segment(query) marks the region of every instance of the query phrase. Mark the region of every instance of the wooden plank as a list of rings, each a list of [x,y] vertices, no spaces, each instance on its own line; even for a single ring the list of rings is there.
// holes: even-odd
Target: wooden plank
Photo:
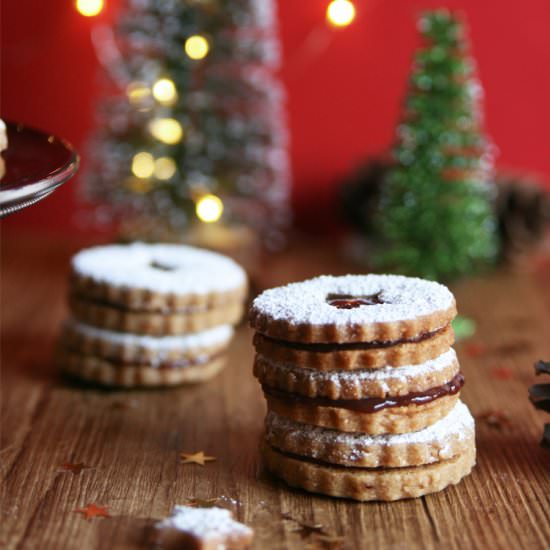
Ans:
[[[216,379],[202,386],[146,391],[108,391],[71,384],[57,377],[51,357],[56,334],[64,315],[65,275],[70,254],[77,247],[44,242],[5,244],[2,251],[2,404],[0,462],[2,497],[0,524],[0,547],[10,549],[146,548],[146,530],[153,519],[167,515],[173,505],[192,497],[224,497],[227,506],[256,530],[255,549],[303,549],[308,542],[296,530],[299,522],[322,524],[327,532],[344,537],[342,548],[548,548],[550,541],[550,453],[538,446],[544,417],[527,402],[527,387],[534,382],[532,363],[540,357],[550,357],[550,289],[531,273],[500,273],[460,283],[454,287],[461,312],[477,320],[479,330],[472,341],[456,346],[468,381],[462,396],[476,415],[488,410],[504,410],[511,422],[500,431],[478,422],[478,464],[473,474],[457,487],[420,499],[391,503],[361,504],[315,496],[288,488],[264,472],[257,451],[265,407],[259,386],[251,375],[252,353],[250,329],[241,327],[231,348],[227,369]],[[339,258],[335,249],[305,243],[285,255],[274,257],[255,283],[268,286],[325,272],[344,273],[358,269]],[[218,458],[204,467],[180,464],[178,452],[200,450]],[[113,518],[87,521],[74,510],[91,503],[107,506]],[[91,467],[77,475],[59,470],[64,462],[82,462]],[[472,355],[472,343],[486,346],[482,354]]]

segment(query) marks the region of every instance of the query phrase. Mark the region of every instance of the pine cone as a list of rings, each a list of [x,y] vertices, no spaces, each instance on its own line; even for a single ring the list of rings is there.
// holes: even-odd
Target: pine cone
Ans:
[[[373,216],[379,200],[383,180],[390,166],[390,162],[382,158],[369,158],[364,162],[342,183],[341,196],[342,211],[346,222],[352,225],[355,229],[368,236],[372,233],[372,226]]]
[[[543,240],[550,221],[550,196],[536,180],[522,176],[505,173],[496,177],[497,189],[496,209],[501,245],[501,256],[503,260],[509,262],[519,258],[532,249]]]
[[[529,398],[536,408],[550,413],[550,384],[535,384],[529,388]],[[535,372],[537,375],[544,374],[550,374],[550,362],[546,362],[541,360],[535,364]],[[550,423],[545,424],[543,436],[541,443],[542,446],[550,448]]]

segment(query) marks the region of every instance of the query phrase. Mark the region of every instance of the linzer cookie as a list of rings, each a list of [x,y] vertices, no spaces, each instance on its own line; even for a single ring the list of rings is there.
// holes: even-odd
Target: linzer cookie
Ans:
[[[201,357],[211,357],[219,354],[225,350],[229,343],[233,334],[233,328],[229,325],[222,325],[200,332],[192,333],[182,336],[163,336],[159,337],[111,331],[84,324],[71,318],[65,322],[62,332],[62,339],[65,348],[87,355],[95,356],[115,362],[131,364],[146,363],[156,367],[167,367],[176,362],[188,360],[193,361]]]
[[[94,247],[80,251],[72,258],[72,275],[71,286],[73,293],[106,303],[114,304],[131,309],[157,311],[170,311],[192,306],[211,306],[215,304],[242,300],[246,294],[247,282],[244,270],[230,258],[214,252],[183,245],[134,243],[127,245],[111,245]]]
[[[75,320],[70,320],[65,323],[58,352],[58,362],[63,365],[66,372],[85,380],[113,386],[154,386],[201,382],[214,376],[224,366],[224,353],[233,334],[233,328],[229,325],[224,325],[201,332],[180,336],[165,336],[161,337],[109,331],[84,324]]]
[[[299,423],[280,416],[273,412],[269,412],[266,418],[266,441],[273,447],[282,452],[307,457],[329,464],[356,467],[401,467],[427,464],[449,459],[468,450],[473,445],[474,435],[474,421],[466,406],[459,401],[445,417],[424,429],[408,433],[374,436],[361,433],[348,433]]]
[[[401,343],[389,342],[352,342],[345,344],[316,343],[312,344],[285,341],[285,345],[281,346],[278,341],[256,332],[254,338],[254,345],[258,353],[278,362],[295,364],[303,367],[320,370],[336,370],[375,369],[389,365],[397,366],[421,363],[437,357],[446,351],[454,342],[454,333],[451,326],[447,325],[441,329],[424,335],[420,338],[405,340]]]
[[[81,251],[73,257],[71,280],[71,305],[76,317],[86,323],[112,330],[129,331],[146,334],[182,334],[202,330],[222,324],[233,324],[240,318],[247,287],[246,276],[243,269],[231,259],[216,253],[183,245],[134,243],[130,245],[112,245],[92,248]]]
[[[113,362],[99,357],[86,355],[61,348],[57,354],[57,360],[62,366],[65,373],[85,381],[113,387],[145,387],[166,386],[204,382],[217,374],[224,367],[225,359],[223,355],[201,358],[195,361],[184,361],[174,362],[168,365],[154,366],[142,363],[130,364]]]
[[[475,461],[474,424],[466,406],[458,400],[464,382],[455,352],[451,347],[454,340],[451,322],[456,313],[455,298],[445,286],[430,281],[391,275],[349,275],[342,277],[325,276],[268,290],[255,299],[250,312],[251,326],[256,329],[254,372],[262,386],[268,405],[265,440],[262,449],[267,468],[291,485],[316,492],[362,500],[392,500],[417,496],[440,490],[458,481],[470,471]]]
[[[447,383],[424,392],[415,392],[402,397],[388,396],[384,398],[344,399],[331,399],[320,397],[309,398],[263,386],[268,408],[280,415],[299,422],[336,429],[345,432],[362,432],[370,434],[398,434],[422,429],[445,417],[457,402],[460,389],[463,384],[463,376],[459,374]]]
[[[369,399],[406,398],[411,394],[430,392],[435,388],[443,386],[456,377],[460,371],[455,351],[450,349],[437,358],[423,363],[398,367],[387,366],[376,369],[345,371],[318,371],[287,364],[272,362],[269,358],[256,354],[254,374],[264,386],[312,398],[327,398],[333,400],[356,400]]]
[[[445,286],[431,281],[394,275],[349,275],[340,277],[324,276],[267,290],[255,299],[250,312],[251,326],[261,334],[277,340],[306,343],[342,343],[359,342],[385,346],[413,342],[426,338],[449,324],[456,314],[456,305],[453,295]]]
[[[110,386],[157,386],[199,382],[211,378],[224,366],[224,354],[233,333],[232,325],[241,319],[247,283],[245,273],[235,262],[219,254],[190,247],[177,245],[136,243],[129,245],[112,245],[84,250],[73,256],[69,303],[73,317],[65,323],[56,358],[66,373],[82,379]]]
[[[280,452],[268,445],[263,445],[262,452],[266,467],[291,486],[330,496],[365,501],[379,500],[388,501],[418,497],[443,490],[450,485],[457,484],[464,476],[468,475],[475,464],[475,446],[470,446],[465,453],[456,455],[450,459],[420,466],[373,469],[334,466]]]
[[[241,301],[236,301],[210,308],[190,308],[183,310],[161,312],[145,311],[135,311],[111,305],[106,305],[71,296],[69,301],[71,309],[76,318],[85,323],[111,330],[149,335],[184,335],[190,332],[202,331],[223,324],[236,324],[242,316],[243,306]]]

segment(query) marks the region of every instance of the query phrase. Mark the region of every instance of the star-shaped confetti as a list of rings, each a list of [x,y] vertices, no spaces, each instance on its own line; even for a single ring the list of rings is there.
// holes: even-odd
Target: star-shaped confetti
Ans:
[[[296,524],[296,528],[291,531],[299,535],[301,540],[306,541],[305,547],[312,550],[317,549],[334,549],[341,548],[344,541],[343,537],[333,535],[327,532],[322,524],[310,524],[299,520],[286,513],[281,514],[282,519],[294,522]]]
[[[214,461],[217,459],[214,457],[205,455],[203,451],[192,453],[187,453],[181,452],[180,455],[183,464],[197,464],[203,466],[208,462]]]
[[[61,465],[60,470],[68,472],[70,472],[74,475],[79,475],[83,470],[87,469],[91,469],[91,467],[86,465],[82,462],[78,463],[72,463],[68,462]]]
[[[137,408],[138,404],[139,403],[135,400],[127,400],[123,401],[114,401],[110,404],[110,408],[113,410],[124,410],[133,409]]]
[[[512,370],[506,367],[502,366],[494,366],[491,370],[491,376],[496,379],[503,380],[508,380],[513,378],[513,374]]]
[[[472,343],[465,347],[465,352],[468,357],[473,358],[477,358],[482,356],[486,354],[487,350],[486,346],[480,343]]]
[[[297,532],[301,539],[305,539],[310,537],[315,534],[320,535],[324,535],[324,529],[322,524],[317,524],[309,525],[311,524],[300,523],[297,528],[293,529],[293,532]]]
[[[199,508],[210,508],[216,506],[216,505],[220,499],[216,497],[215,498],[205,499],[195,498],[187,499],[186,504],[187,506]]]
[[[83,514],[86,520],[89,520],[96,517],[107,518],[111,517],[108,512],[106,507],[102,507],[92,503],[83,508],[74,510],[75,513]]]
[[[497,410],[491,410],[480,414],[476,417],[479,421],[492,428],[501,431],[504,429],[512,427],[512,423],[509,417],[505,412]]]
[[[306,544],[305,548],[308,550],[339,550],[343,549],[344,537],[315,534],[311,540]]]

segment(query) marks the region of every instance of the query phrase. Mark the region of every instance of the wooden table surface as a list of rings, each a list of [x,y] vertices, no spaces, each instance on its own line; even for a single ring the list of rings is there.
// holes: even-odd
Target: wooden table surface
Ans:
[[[537,358],[550,358],[550,262],[522,273],[500,271],[488,276],[464,281],[454,287],[460,312],[477,320],[478,330],[471,340],[456,346],[467,381],[462,397],[477,417],[493,410],[505,415],[495,426],[480,419],[477,426],[478,463],[472,475],[457,486],[424,498],[392,503],[359,503],[316,496],[288,488],[263,472],[257,450],[265,408],[259,386],[251,373],[252,358],[251,331],[243,325],[231,346],[228,367],[218,378],[201,386],[149,391],[106,391],[73,385],[59,378],[50,358],[59,326],[66,313],[65,299],[68,258],[78,247],[59,243],[2,239],[2,402],[0,464],[2,483],[0,529],[0,547],[8,549],[124,549],[147,548],[144,533],[153,520],[167,515],[175,504],[191,498],[218,498],[256,531],[254,549],[342,548],[346,549],[471,548],[550,548],[550,452],[539,446],[544,418],[527,400],[527,387],[535,381],[532,365]],[[263,288],[325,272],[339,274],[355,270],[329,246],[309,244],[269,260],[256,282]],[[218,458],[204,466],[182,464],[178,453],[201,451]],[[107,507],[110,517],[87,520],[75,510],[91,504]],[[77,474],[62,469],[63,463],[83,463],[89,467]],[[320,524],[329,538],[323,540],[302,525]]]

